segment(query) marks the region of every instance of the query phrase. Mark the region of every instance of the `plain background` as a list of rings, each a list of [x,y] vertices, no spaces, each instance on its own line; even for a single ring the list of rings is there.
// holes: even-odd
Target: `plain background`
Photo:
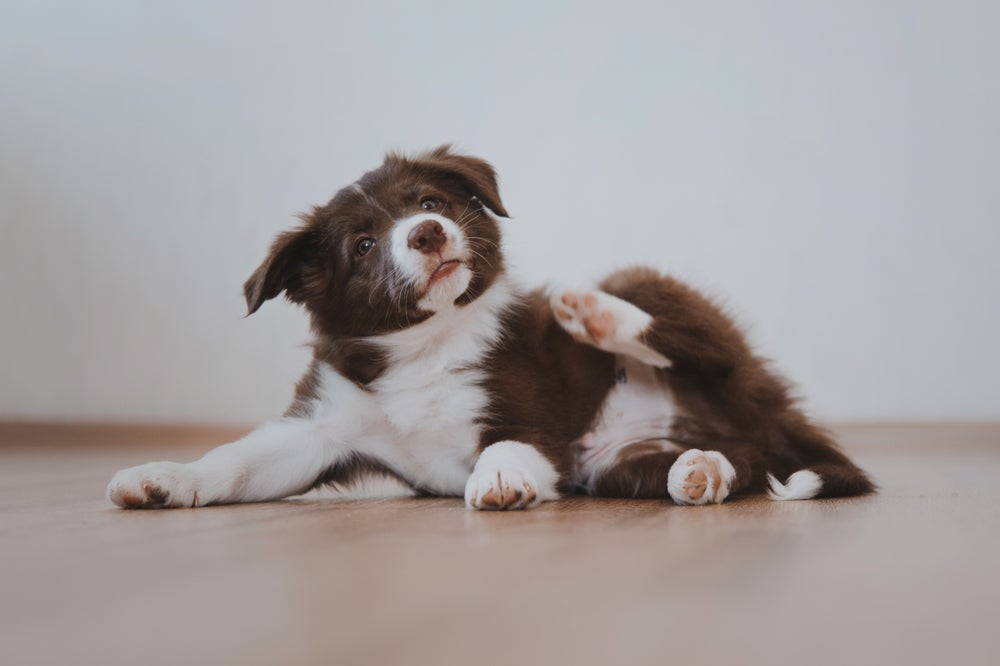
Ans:
[[[241,285],[259,263],[273,235],[378,162],[387,149],[419,150],[449,141],[496,164],[511,221],[504,221],[509,259],[524,282],[580,283],[623,265],[648,262],[687,279],[727,304],[762,352],[800,386],[810,412],[828,421],[1000,419],[1000,275],[995,257],[1000,246],[1000,88],[997,2],[530,2],[518,3],[422,2],[32,2],[0,3],[0,419],[250,423],[281,414],[308,357],[306,316],[276,300],[245,321]]]

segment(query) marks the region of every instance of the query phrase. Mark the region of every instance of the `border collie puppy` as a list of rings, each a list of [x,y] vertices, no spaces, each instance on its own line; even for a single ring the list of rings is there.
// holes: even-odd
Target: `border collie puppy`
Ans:
[[[868,494],[875,487],[795,405],[785,382],[751,351],[735,323],[694,289],[649,268],[615,272],[591,291],[520,291],[506,275],[497,216],[506,217],[493,168],[485,160],[454,154],[447,145],[413,158],[393,155],[305,217],[302,226],[278,236],[265,260],[244,285],[249,314],[280,293],[309,311],[315,354],[285,415],[189,464],[155,462],[119,471],[109,483],[107,498],[124,508],[196,507],[203,505],[278,500],[326,484],[346,484],[373,473],[393,476],[420,494],[463,497],[475,509],[523,509],[575,490],[606,497],[665,498],[687,505],[719,503],[738,493],[767,491],[773,500]]]

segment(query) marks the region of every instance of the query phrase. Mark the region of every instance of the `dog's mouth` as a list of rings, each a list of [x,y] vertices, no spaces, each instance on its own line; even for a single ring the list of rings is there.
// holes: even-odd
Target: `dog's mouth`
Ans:
[[[432,284],[437,281],[448,277],[463,263],[458,259],[451,259],[442,262],[434,271],[429,278],[429,284]]]

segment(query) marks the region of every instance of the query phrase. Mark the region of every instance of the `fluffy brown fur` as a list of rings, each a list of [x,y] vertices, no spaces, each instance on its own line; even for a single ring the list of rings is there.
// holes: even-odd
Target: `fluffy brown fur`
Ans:
[[[782,481],[797,470],[810,469],[824,479],[820,496],[858,495],[874,491],[874,486],[865,474],[843,455],[824,431],[810,422],[796,406],[786,381],[768,367],[767,362],[752,352],[739,328],[720,309],[692,288],[650,269],[640,268],[615,273],[600,285],[602,290],[634,304],[654,317],[653,325],[645,332],[644,342],[674,362],[670,368],[658,371],[662,381],[667,385],[683,416],[675,418],[670,439],[683,447],[722,451],[737,470],[737,478],[730,492],[763,490],[768,471]],[[627,469],[670,467],[677,454],[659,453],[640,458],[630,457],[608,472],[609,477],[621,476]]]

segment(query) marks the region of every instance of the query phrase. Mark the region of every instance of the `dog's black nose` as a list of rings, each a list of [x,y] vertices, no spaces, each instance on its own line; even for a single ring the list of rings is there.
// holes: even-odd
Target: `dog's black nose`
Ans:
[[[447,239],[442,225],[437,220],[427,220],[417,225],[408,235],[408,247],[428,254],[438,252],[445,243]]]

